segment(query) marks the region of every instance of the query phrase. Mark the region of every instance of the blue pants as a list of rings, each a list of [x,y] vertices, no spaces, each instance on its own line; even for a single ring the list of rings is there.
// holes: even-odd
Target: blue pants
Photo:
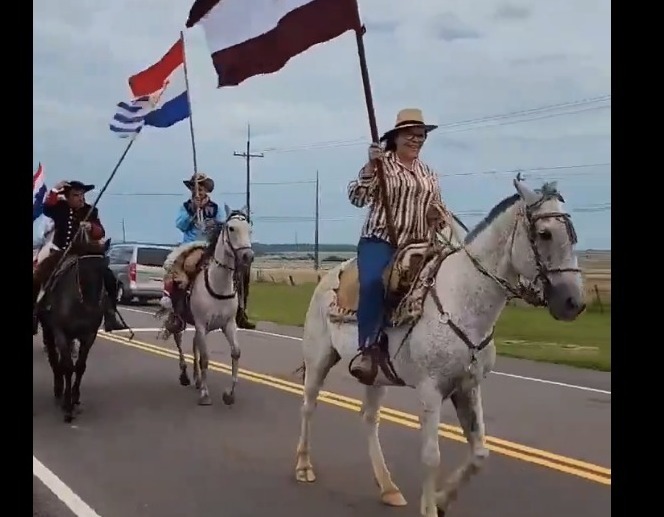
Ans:
[[[358,256],[357,260],[359,280],[358,326],[359,348],[363,348],[367,345],[373,343],[384,324],[384,306],[385,290],[383,284],[383,274],[385,269],[389,264],[396,250],[385,240],[374,238],[361,238],[358,244]]]

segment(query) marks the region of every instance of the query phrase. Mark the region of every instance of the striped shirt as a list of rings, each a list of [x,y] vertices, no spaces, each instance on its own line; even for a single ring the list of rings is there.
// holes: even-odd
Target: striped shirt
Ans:
[[[430,202],[443,207],[437,176],[430,167],[418,159],[414,161],[410,169],[401,163],[394,152],[386,152],[383,162],[389,206],[392,215],[397,236],[397,245],[402,246],[411,240],[426,240],[429,235],[429,228],[426,219],[426,215]],[[351,181],[348,186],[348,196],[351,203],[357,207],[369,206],[369,211],[361,232],[361,237],[374,237],[389,241],[385,208],[379,198],[378,189],[378,180],[376,175],[368,176],[363,168],[360,172],[357,180]]]

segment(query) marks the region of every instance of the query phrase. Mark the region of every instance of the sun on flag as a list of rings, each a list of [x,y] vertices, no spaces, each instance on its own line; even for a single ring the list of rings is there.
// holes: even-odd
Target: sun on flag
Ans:
[[[130,101],[117,103],[116,111],[110,124],[110,130],[121,137],[136,135],[145,125],[160,128],[166,128],[190,117],[191,112],[184,67],[184,42],[181,37],[159,61],[142,71],[130,77],[128,82],[134,98]]]
[[[199,24],[203,27],[207,43],[218,78],[218,87],[234,86],[255,75],[275,73],[283,68],[290,59],[304,52],[313,46],[334,39],[349,30],[361,30],[357,0],[194,0],[185,26],[190,27]]]

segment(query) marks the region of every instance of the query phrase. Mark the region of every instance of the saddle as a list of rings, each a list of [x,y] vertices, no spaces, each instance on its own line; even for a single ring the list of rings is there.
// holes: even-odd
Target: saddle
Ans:
[[[183,291],[187,291],[193,280],[206,264],[204,257],[207,243],[203,242],[194,242],[179,246],[168,255],[164,264],[164,269],[178,285]]]
[[[436,273],[440,264],[446,255],[440,244],[432,244],[428,242],[415,242],[406,245],[399,249],[383,274],[383,282],[386,292],[387,323],[392,326],[399,326],[417,321],[421,315],[424,298],[429,286],[429,281]],[[338,274],[337,285],[333,287],[334,296],[330,304],[329,317],[333,323],[345,323],[356,322],[359,297],[359,276],[356,257],[342,264]]]

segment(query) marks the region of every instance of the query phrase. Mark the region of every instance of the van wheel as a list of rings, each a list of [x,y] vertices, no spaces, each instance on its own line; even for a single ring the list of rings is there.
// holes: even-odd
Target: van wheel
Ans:
[[[118,283],[117,299],[116,297],[117,303],[125,304],[129,303],[129,299],[126,296],[122,283]]]

